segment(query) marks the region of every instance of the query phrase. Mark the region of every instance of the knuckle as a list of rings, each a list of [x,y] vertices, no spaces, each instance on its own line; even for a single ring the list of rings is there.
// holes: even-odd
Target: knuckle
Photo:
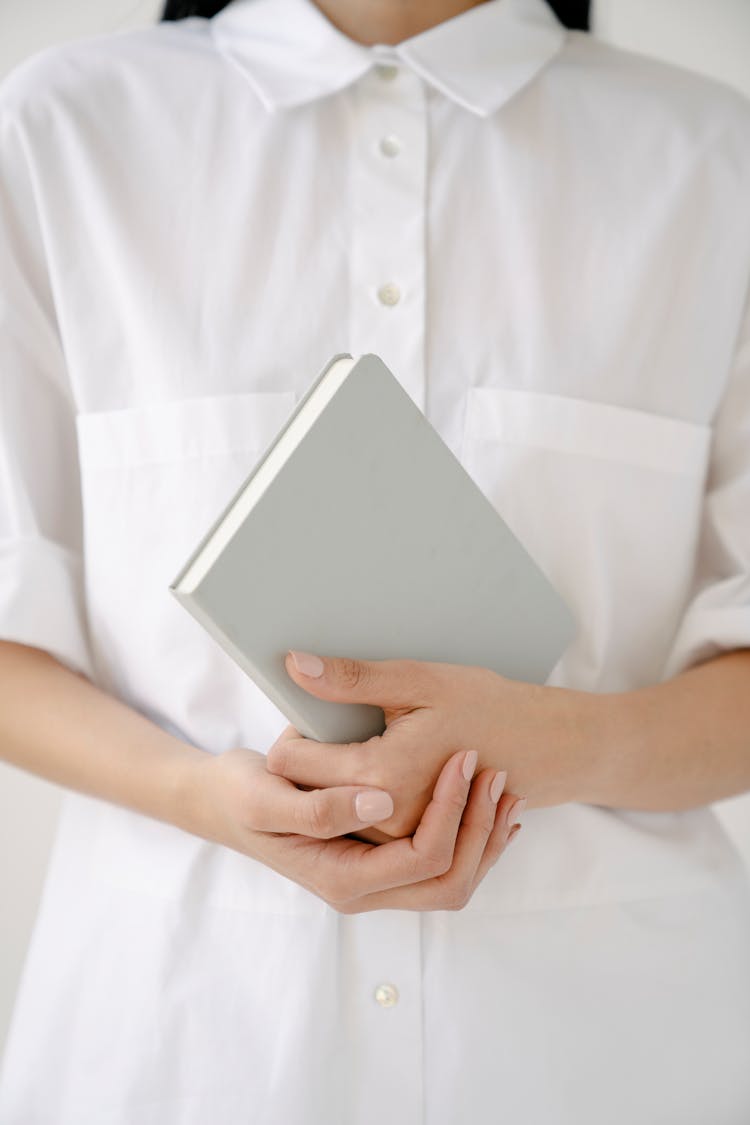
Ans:
[[[445,875],[450,871],[453,860],[453,856],[449,854],[435,857],[434,864],[434,870],[436,875],[439,876]]]
[[[288,762],[289,756],[289,751],[285,744],[274,743],[268,751],[266,758],[266,764],[269,771],[275,774],[283,774]]]
[[[387,821],[389,834],[398,837],[403,837],[410,836],[415,830],[417,826],[412,819],[403,814],[398,815],[394,813]],[[382,785],[381,788],[386,788]]]
[[[443,797],[441,801],[442,805],[454,815],[462,815],[466,805],[466,800],[455,792],[451,792]]]
[[[309,834],[321,838],[330,838],[336,834],[336,828],[334,811],[328,798],[323,790],[315,790],[309,793],[304,816]]]
[[[349,888],[345,887],[338,883],[330,888],[327,898],[328,905],[339,912],[346,912],[347,905],[351,903],[353,897]]]
[[[494,826],[494,809],[491,815],[492,819],[488,822],[485,822],[479,825],[478,831],[480,836],[479,844],[481,848],[481,853],[483,854],[489,845]]]
[[[468,902],[468,898],[463,896],[459,896],[452,899],[448,908],[451,912],[457,912],[465,908]]]
[[[352,658],[340,658],[338,670],[338,677],[342,685],[347,688],[353,689],[365,685],[367,681],[367,669],[365,665],[358,661]]]
[[[248,789],[242,794],[240,814],[243,824],[246,828],[253,829],[262,824],[264,821],[262,804],[258,794],[255,788]]]
[[[382,755],[377,756],[364,744],[353,742],[341,744],[341,753],[346,755],[347,767],[352,777],[355,777],[363,783],[377,788],[384,787],[380,783],[384,775],[382,759]]]
[[[445,851],[438,852],[430,852],[422,854],[415,865],[421,873],[423,877],[435,878],[446,874],[450,869],[452,862],[452,854]]]
[[[325,876],[316,880],[314,888],[314,892],[324,901],[329,905],[335,908],[340,903],[344,902],[344,897],[340,892],[338,884],[338,880],[329,876]]]
[[[360,744],[354,743],[348,744],[347,751],[350,757],[353,769],[357,771],[357,775],[366,779],[368,784],[378,787],[385,787],[385,781],[390,782],[390,774],[386,774],[382,749],[382,739],[381,735],[377,735]]]
[[[450,887],[444,899],[444,909],[451,911],[458,911],[464,908],[468,903],[471,896],[471,889],[463,886]]]
[[[405,881],[410,883],[420,881],[432,876],[429,866],[429,857],[413,850],[405,862],[403,869],[403,877]]]
[[[337,913],[345,915],[350,915],[358,912],[357,903],[351,900],[344,901],[337,901],[329,903],[329,904]]]
[[[417,883],[426,878],[424,857],[413,850],[404,858],[399,867],[399,875],[401,880],[406,883]]]
[[[349,744],[352,755],[356,757],[356,763],[358,768],[369,777],[377,773],[382,767],[383,756],[382,751],[382,735],[373,735],[364,742]]]
[[[411,781],[413,787],[414,781],[414,776],[415,761],[406,754],[402,754],[394,761],[388,763],[387,781],[390,786],[397,790],[407,790]],[[384,772],[382,754],[380,762],[375,762],[374,766]]]

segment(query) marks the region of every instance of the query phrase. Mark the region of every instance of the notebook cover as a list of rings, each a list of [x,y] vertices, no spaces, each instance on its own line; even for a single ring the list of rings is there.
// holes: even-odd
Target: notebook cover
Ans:
[[[362,741],[385,728],[381,708],[317,700],[297,686],[286,673],[284,658],[289,648],[364,659],[406,658],[482,666],[514,679],[543,684],[574,634],[574,621],[565,603],[392,373],[376,355],[359,356],[352,369],[193,592],[180,590],[181,578],[245,487],[245,481],[169,588],[302,734],[323,741]],[[295,415],[325,378],[332,360],[295,409]]]

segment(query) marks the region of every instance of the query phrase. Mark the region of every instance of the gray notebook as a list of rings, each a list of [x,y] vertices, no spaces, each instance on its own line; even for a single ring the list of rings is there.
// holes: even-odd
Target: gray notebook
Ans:
[[[361,741],[385,729],[380,707],[320,701],[302,690],[287,675],[283,660],[288,649],[367,659],[404,658],[483,666],[515,679],[543,684],[574,633],[573,617],[557,592],[382,360],[369,353],[360,357],[334,356],[169,587],[172,592],[303,735],[325,741]]]

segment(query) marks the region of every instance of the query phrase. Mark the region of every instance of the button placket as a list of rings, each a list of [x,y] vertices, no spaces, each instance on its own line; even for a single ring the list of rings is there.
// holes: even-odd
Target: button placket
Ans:
[[[427,141],[427,102],[423,81],[405,66],[392,67],[386,63],[377,65],[352,88],[353,110],[352,164],[351,171],[352,207],[350,320],[350,350],[355,354],[374,351],[392,368],[419,407],[425,410],[424,351],[425,325],[425,229]],[[391,77],[383,77],[384,66]]]
[[[356,1064],[357,1080],[352,1096],[352,1120],[373,1121],[387,1120],[390,1125],[420,1125],[424,1118],[423,1060],[422,923],[420,912],[381,910],[341,917],[339,921],[337,959],[342,972],[341,1014],[347,1041],[356,1044]]]

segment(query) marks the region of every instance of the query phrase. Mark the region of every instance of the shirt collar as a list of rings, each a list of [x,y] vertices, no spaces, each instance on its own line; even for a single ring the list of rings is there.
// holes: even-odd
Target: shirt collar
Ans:
[[[527,83],[555,56],[565,42],[566,31],[545,0],[487,0],[466,12],[393,46],[364,46],[342,34],[310,0],[234,0],[209,22],[215,47],[239,67],[269,111],[301,105],[336,92],[351,84],[384,58],[400,61],[454,101],[483,118],[495,111]]]

